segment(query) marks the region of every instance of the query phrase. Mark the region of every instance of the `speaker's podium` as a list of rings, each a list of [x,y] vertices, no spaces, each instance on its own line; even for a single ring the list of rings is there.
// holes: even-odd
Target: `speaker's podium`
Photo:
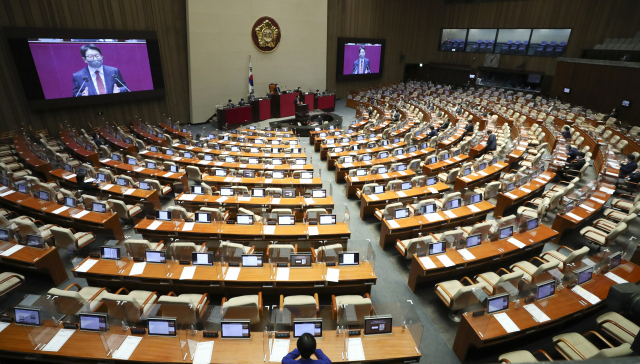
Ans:
[[[309,106],[306,104],[301,104],[296,106],[295,107],[295,121],[297,122],[304,123],[308,120],[309,116]]]
[[[291,93],[280,93],[270,94],[269,97],[271,101],[271,117],[274,118],[287,117],[294,116],[295,110],[294,106],[294,102],[299,92],[293,92]]]

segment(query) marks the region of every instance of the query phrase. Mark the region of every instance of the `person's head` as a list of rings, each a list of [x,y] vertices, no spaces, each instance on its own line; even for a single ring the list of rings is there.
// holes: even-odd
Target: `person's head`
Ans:
[[[83,173],[81,173],[76,175],[76,179],[77,183],[84,183],[85,178],[85,174]]]
[[[571,130],[570,129],[568,126],[564,126],[564,130],[567,131]]]
[[[467,120],[468,125],[469,124],[472,124],[472,119],[471,118]]]
[[[566,146],[566,150],[569,151],[572,149],[572,145],[571,144],[567,144]]]
[[[365,55],[366,51],[364,46],[360,47],[359,48],[359,56],[361,59],[365,58]]]
[[[579,152],[578,155],[579,158],[582,159],[585,157],[585,153],[583,152]]]
[[[84,61],[86,63],[93,68],[98,68],[102,66],[103,62],[102,54],[100,48],[99,48],[92,44],[90,44],[81,46],[80,51]]]
[[[300,336],[297,342],[297,348],[300,354],[303,359],[310,359],[311,355],[315,353],[316,349],[316,341],[314,337],[309,333],[305,333],[301,336]]]
[[[251,91],[250,94],[253,95],[254,93],[254,91]]]
[[[317,89],[316,92],[319,92],[319,89]]]
[[[428,128],[430,128],[430,130],[435,130],[434,126],[432,125]]]
[[[199,133],[197,133],[195,137],[197,141],[198,140],[201,138],[201,134]]]
[[[635,161],[635,156],[632,154],[628,154],[627,157],[628,160],[631,161]]]
[[[491,130],[487,130],[487,135],[491,135],[492,133],[492,131]]]
[[[241,97],[241,101],[244,101],[243,97],[242,99]]]
[[[230,99],[227,101],[230,103],[232,103],[232,100]]]

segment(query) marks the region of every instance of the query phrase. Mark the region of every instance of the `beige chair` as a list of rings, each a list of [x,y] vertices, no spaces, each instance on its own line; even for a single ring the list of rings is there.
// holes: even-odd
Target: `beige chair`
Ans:
[[[185,256],[191,257],[192,252],[206,252],[206,243],[204,243],[200,246],[199,246],[192,242],[172,242],[168,247],[169,250],[172,257],[187,257]]]
[[[618,342],[632,344],[636,337],[640,331],[640,327],[621,315],[615,312],[609,312],[599,316],[596,320],[601,330],[605,332],[618,341]]]
[[[457,230],[450,230],[443,233],[433,233],[429,234],[434,238],[434,240],[439,242],[443,241],[447,242],[448,247],[452,245],[458,246],[464,235],[464,232],[461,230],[455,229]]]
[[[415,238],[404,240],[397,240],[396,244],[396,248],[401,254],[404,258],[411,260],[414,254],[420,251],[424,252],[428,250],[429,244],[433,242],[433,236],[424,236],[422,237]]]
[[[286,308],[291,314],[291,321],[295,318],[314,318],[319,316],[320,312],[318,293],[316,293],[312,296],[304,295],[297,295],[284,297],[283,295],[280,295],[280,309],[281,313]]]
[[[187,178],[196,182],[202,182],[201,177],[201,173],[197,166],[186,166]]]
[[[446,195],[441,199],[436,199],[436,205],[437,205],[439,209],[443,209],[444,205],[445,207],[448,201],[454,200],[458,198],[462,198],[462,196],[461,192],[453,192]]]
[[[640,202],[640,194],[635,195],[621,194],[617,198],[613,199],[611,203],[611,208],[616,210],[620,210],[627,213],[637,204]],[[612,210],[605,210],[605,214],[607,214],[606,211],[614,211]]]
[[[225,212],[220,208],[205,207],[201,207],[197,212],[210,213],[211,215],[211,220],[214,221],[226,221],[229,216],[229,211]]]
[[[118,290],[115,294],[105,293],[102,297],[102,302],[107,308],[109,318],[127,322],[133,324],[140,322],[146,318],[158,299],[156,292],[136,290],[130,292],[124,287]],[[127,294],[120,294],[124,291]]]
[[[326,250],[327,251],[332,251],[336,258],[337,259],[339,253],[345,250],[341,244],[333,244],[331,245],[326,245],[315,249],[311,249],[312,254],[312,258],[314,262],[318,262],[324,259]]]
[[[358,198],[362,198],[362,194],[367,195],[371,194],[375,187],[379,185],[378,183],[368,183],[363,185],[362,190],[358,189],[356,190],[356,194]]]
[[[500,289],[500,285],[504,283],[509,283],[517,288],[524,274],[523,272],[510,272],[503,268],[501,268],[496,272],[487,272],[477,275],[475,279],[477,283],[485,283],[489,286],[486,290],[492,295],[498,293]],[[501,271],[505,274],[500,275]]]
[[[438,179],[443,183],[450,185],[454,183],[459,173],[460,169],[458,168],[453,168],[447,173],[441,173],[437,175]]]
[[[28,219],[21,218],[17,218],[10,221],[14,222],[17,225],[18,233],[23,241],[27,235],[37,235],[42,237],[43,241],[47,241],[52,238],[52,233],[51,228],[58,226],[54,224],[44,224],[38,220],[32,221]],[[40,225],[39,228],[36,224]]]
[[[599,219],[593,222],[592,226],[598,229],[608,233],[612,231],[616,228],[619,223],[625,223],[628,229],[629,225],[633,223],[637,217],[637,213],[629,213],[631,214],[619,215],[623,218],[619,221],[615,222],[607,218],[603,219]],[[623,234],[628,230],[623,230],[622,233]]]
[[[591,226],[583,228],[580,232],[583,237],[596,244],[603,246],[607,246],[615,242],[617,238],[622,232],[628,230],[627,223],[619,222],[614,229],[609,232],[603,231]]]
[[[595,331],[590,331],[582,335],[575,333],[568,333],[555,336],[553,339],[554,348],[567,360],[584,360],[602,358],[607,358],[628,356],[633,353],[628,342],[616,347],[615,347]],[[593,335],[600,339],[608,348],[602,350],[585,338],[589,335]]]
[[[223,313],[222,318],[223,320],[244,319],[250,320],[251,325],[258,324],[261,320],[263,313],[262,295],[260,291],[257,295],[245,295],[228,299],[224,297],[221,304]]]
[[[384,211],[380,211],[377,207],[374,214],[376,218],[377,218],[381,221],[385,219],[393,219],[394,217],[394,212],[396,209],[400,209],[404,208],[404,204],[401,202],[394,202],[396,203],[387,204],[384,209]]]
[[[460,322],[461,316],[456,312],[462,309],[479,303],[479,300],[473,292],[476,289],[484,290],[489,288],[488,284],[483,282],[475,283],[467,277],[463,277],[460,281],[452,280],[436,284],[435,287],[435,291],[437,295],[447,306],[451,311],[449,315],[449,318],[456,322]],[[464,286],[463,281],[467,281],[469,285]]]
[[[543,198],[538,204],[537,206],[533,204],[532,205],[534,208],[523,206],[518,207],[516,215],[518,219],[523,217],[528,219],[542,217],[543,221],[549,221],[546,217],[547,212],[549,208],[550,200],[549,198]]]
[[[304,219],[306,222],[313,221],[318,221],[319,217],[319,215],[327,214],[327,210],[322,208],[311,208],[313,209],[309,209],[304,212]]]
[[[252,215],[253,217],[254,222],[260,223],[263,219],[262,216],[259,215],[248,209],[246,209],[241,207],[239,208],[238,209],[238,214],[248,215]]]
[[[246,246],[242,244],[238,243],[233,243],[229,241],[221,241],[221,242],[218,249],[222,251],[227,248],[232,249],[239,249],[245,254],[251,254],[254,250],[255,246]]]
[[[74,252],[82,248],[95,240],[95,235],[91,232],[78,232],[76,233],[74,229],[55,226],[52,226],[50,230],[55,241],[55,246],[61,249],[65,248],[68,249],[70,248]]]
[[[21,285],[25,280],[24,276],[16,273],[7,272],[0,273],[0,298],[6,294]]]
[[[144,214],[142,204],[130,205],[126,205],[123,201],[114,199],[106,200],[111,204],[112,210],[117,214],[119,218],[127,223],[127,224],[133,222],[134,218],[140,213]],[[132,225],[124,225],[123,228],[126,229],[131,228]]]
[[[606,219],[616,222],[626,222],[623,220],[628,219],[630,215],[637,215],[640,211],[640,202],[631,207],[631,209],[627,211],[627,213],[612,209],[605,209],[603,213],[604,213]]]
[[[544,350],[538,350],[533,353],[526,350],[521,350],[503,354],[499,358],[499,364],[506,363],[504,364],[513,363],[534,363],[539,361],[534,355],[538,353],[542,354],[544,357],[544,361],[554,361]]]
[[[369,294],[367,293],[363,296],[357,295],[346,295],[338,296],[332,295],[332,314],[334,320],[342,315],[342,311],[346,305],[354,306],[355,311],[358,323],[364,324],[364,317],[369,316],[373,314],[373,306]]]
[[[171,213],[172,220],[173,219],[180,219],[184,220],[189,219],[193,219],[195,214],[187,211],[184,207],[173,205],[175,206],[169,206],[167,210]]]
[[[193,326],[197,324],[199,319],[201,319],[209,303],[207,294],[182,294],[178,296],[172,291],[168,295],[162,296],[158,299],[158,303],[160,306],[161,317],[167,317],[176,318],[176,323],[179,325]]]
[[[571,264],[582,261],[591,250],[587,247],[583,247],[579,249],[574,250],[565,246],[561,246],[556,250],[551,250],[543,253],[539,256],[543,259],[550,262],[559,262],[558,268],[564,272],[569,266]],[[570,254],[567,256],[559,252],[563,249],[570,251]]]
[[[523,280],[533,284],[539,283],[539,280],[543,280],[545,278],[549,278],[546,274],[549,270],[554,269],[559,267],[560,263],[559,261],[554,261],[548,262],[543,260],[538,257],[533,257],[529,262],[525,261],[521,261],[514,264],[510,267],[513,272],[520,271],[524,272]],[[538,260],[543,264],[536,266],[530,262],[534,260]]]
[[[139,239],[126,239],[124,243],[125,248],[129,256],[133,259],[145,259],[146,255],[145,253],[147,250],[160,251],[164,250],[164,245],[162,241],[157,243],[152,243],[147,240]]]
[[[105,176],[105,182],[108,183],[112,183],[116,181],[114,174],[109,170],[105,168],[100,168],[99,170],[98,168],[98,173],[106,175]]]
[[[102,297],[108,292],[106,288],[92,287],[82,287],[77,283],[72,283],[64,289],[53,288],[48,291],[48,295],[52,296],[57,312],[64,315],[77,315],[81,310],[91,312],[96,310],[101,303]],[[71,291],[71,287],[76,287],[79,291]]]
[[[290,254],[293,254],[297,252],[297,244],[269,244],[267,247],[266,255],[267,259],[275,254],[281,257],[286,257],[288,258]]]
[[[151,189],[158,191],[159,198],[166,195],[171,192],[172,188],[171,189],[171,185],[168,184],[164,186],[161,185],[158,180],[154,179],[144,179],[144,182],[148,183],[151,187]]]
[[[489,235],[490,236],[493,225],[493,221],[483,221],[470,226],[461,227],[461,229],[464,233],[463,235],[466,239],[469,235],[482,234],[480,238],[484,241],[488,240]]]

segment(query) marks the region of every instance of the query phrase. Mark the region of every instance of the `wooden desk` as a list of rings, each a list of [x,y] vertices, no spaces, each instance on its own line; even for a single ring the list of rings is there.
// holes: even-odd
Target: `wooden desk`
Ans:
[[[462,178],[460,173],[456,179],[454,185],[454,191],[459,191],[465,188],[469,188],[485,184],[492,181],[497,180],[500,178],[502,172],[506,172],[509,166],[509,164],[502,162],[503,163],[498,162],[497,164],[491,165],[483,170],[478,172],[474,172]]]
[[[160,127],[167,132],[182,139],[182,138],[190,140],[192,139],[192,135],[189,131],[189,133],[185,133],[181,131],[176,129],[169,125],[165,123],[160,123],[159,126]]]
[[[130,130],[135,134],[139,136],[144,142],[157,145],[163,146],[167,147],[168,143],[167,139],[163,138],[160,138],[145,131],[136,123],[132,122],[130,126]]]
[[[156,190],[145,190],[132,187],[124,187],[111,184],[110,188],[107,189],[103,188],[109,184],[105,183],[99,183],[101,189],[101,193],[103,196],[110,195],[115,195],[115,197],[130,204],[134,204],[142,202],[145,206],[145,210],[149,213],[153,212],[154,209],[161,209],[161,206],[158,194]],[[76,175],[61,169],[58,169],[51,172],[51,176],[59,181],[61,185],[72,188],[75,191],[77,187]],[[124,194],[127,192],[133,188],[134,192]]]
[[[346,197],[349,198],[356,193],[356,189],[361,189],[365,184],[372,183],[386,184],[388,182],[395,179],[404,180],[410,179],[417,176],[415,172],[410,170],[406,170],[404,171],[395,172],[391,172],[384,174],[369,174],[365,176],[356,177],[352,176],[345,176],[346,184]]]
[[[528,148],[528,141],[521,141],[517,148],[516,146],[514,151],[507,156],[508,158],[508,163],[513,166],[515,164],[521,159]]]
[[[184,206],[188,211],[196,211],[202,207],[217,207],[221,206],[228,210],[236,212],[240,208],[246,208],[246,209],[267,207],[267,209],[278,208],[290,208],[301,212],[311,208],[323,208],[331,211],[334,207],[334,203],[332,197],[320,198],[306,198],[299,196],[291,198],[253,197],[232,196],[224,198],[218,195],[204,195],[184,194],[177,195],[174,201],[176,205]],[[299,218],[302,218],[302,214],[300,214]]]
[[[338,183],[344,180],[350,170],[361,168],[369,169],[374,165],[388,165],[398,163],[410,162],[414,159],[421,159],[436,150],[432,148],[427,148],[425,149],[417,150],[411,153],[406,153],[396,156],[391,156],[387,158],[377,159],[373,159],[369,161],[361,162],[363,161],[355,161],[351,163],[346,163],[342,164],[336,163],[335,166],[336,171],[335,174],[335,181]]]
[[[424,233],[449,230],[454,227],[463,225],[467,226],[484,219],[488,213],[494,210],[495,206],[485,200],[473,205],[481,211],[475,213],[467,206],[449,210],[455,214],[456,218],[450,218],[441,211],[434,213],[440,216],[441,220],[431,222],[425,215],[412,216],[402,219],[394,220],[400,227],[391,227],[388,220],[384,219],[381,224],[380,245],[383,249],[389,244],[395,244],[397,239],[403,240],[418,237],[418,233]]]
[[[146,264],[143,274],[130,276],[133,261],[123,257],[121,261],[125,266],[118,269],[114,261],[87,258],[86,260],[95,260],[99,261],[87,272],[73,272],[74,277],[85,278],[91,286],[112,288],[116,290],[120,287],[126,287],[130,290],[148,289],[152,291],[183,293],[206,293],[229,297],[245,294],[254,294],[261,291],[265,295],[294,294],[335,294],[339,292],[353,294],[371,293],[371,287],[376,284],[377,278],[369,262],[364,262],[358,266],[340,266],[332,267],[340,270],[339,282],[327,282],[324,274],[326,267],[322,264],[313,263],[311,268],[291,268],[288,281],[276,281],[272,266],[266,262],[262,268],[242,268],[237,280],[225,280],[223,273],[227,267],[217,263],[213,266],[198,266],[192,279],[180,280],[183,269],[192,265],[168,264]]]
[[[465,131],[463,126],[462,126],[460,127],[459,127],[454,135],[443,141],[439,142],[438,147],[440,149],[448,149],[454,146],[459,143],[462,139],[464,135],[464,131]]]
[[[436,184],[430,186],[414,187],[410,189],[402,191],[387,191],[381,194],[371,195],[361,194],[360,215],[361,220],[368,215],[374,214],[376,208],[383,210],[387,204],[398,202],[409,202],[415,199],[421,200],[429,198],[437,198],[444,192],[450,190],[449,186],[441,182],[437,182]]]
[[[377,142],[381,140],[381,138],[375,137],[356,141],[350,141],[345,143],[323,144],[320,145],[320,154],[321,160],[328,160],[328,164],[332,169],[334,163],[333,159],[336,159],[342,156],[355,155],[364,150],[369,148],[365,148],[367,144],[373,142]],[[373,148],[369,149],[371,152],[382,151],[386,150],[387,148],[380,146]],[[363,147],[356,151],[352,151],[350,147],[355,145],[359,145]],[[343,148],[347,148],[350,150],[345,150],[342,152],[335,152],[335,149],[339,147],[345,149]]]
[[[512,206],[522,203],[531,199],[531,197],[544,190],[547,184],[554,179],[556,173],[549,172],[547,171],[538,176],[536,179],[510,192],[498,194],[496,208],[493,215],[497,218],[503,217],[506,210]]]
[[[591,198],[587,199],[583,204],[575,206],[569,213],[558,213],[553,223],[552,229],[557,230],[559,234],[554,242],[558,243],[564,231],[576,228],[588,221],[600,211],[604,209],[604,204],[614,195],[603,191],[601,186],[600,190],[596,191]],[[605,188],[608,188],[615,191],[615,186],[606,184],[603,184]],[[600,201],[593,200],[595,199],[600,200]]]
[[[275,227],[274,234],[266,234],[262,224],[244,225],[217,223],[206,224],[202,223],[195,223],[191,231],[183,231],[184,222],[163,222],[154,230],[148,228],[156,220],[143,219],[134,227],[137,233],[141,233],[145,238],[155,241],[166,240],[170,238],[180,239],[186,241],[216,241],[220,240],[247,241],[252,245],[256,242],[267,242],[276,240],[280,242],[291,241],[299,244],[299,249],[306,248],[300,244],[317,247],[320,241],[328,240],[328,244],[333,242],[342,244],[346,246],[347,241],[351,235],[349,228],[346,224],[341,222],[334,225],[316,225],[319,235],[309,235],[308,224],[299,223],[290,226],[272,225],[264,225],[265,228]]]
[[[449,158],[449,159],[441,161],[431,164],[422,166],[422,170],[423,174],[429,176],[438,174],[451,169],[460,167],[464,163],[470,158],[466,154],[461,154],[458,156]]]
[[[18,153],[19,158],[25,162],[28,168],[40,173],[45,177],[47,181],[51,181],[49,174],[52,168],[51,163],[44,161],[31,151],[29,147],[26,135],[23,134],[14,136],[13,141],[15,149]]]
[[[60,138],[65,145],[68,150],[75,156],[81,160],[90,162],[94,166],[99,166],[99,156],[97,152],[93,151],[89,151],[84,147],[78,144],[72,137],[70,133],[66,129],[59,132]]]
[[[322,187],[322,180],[318,176],[310,180],[289,178],[277,179],[258,177],[251,178],[237,177],[233,177],[229,176],[225,177],[217,177],[203,173],[201,177],[202,181],[210,185],[216,186],[241,185],[249,187],[253,186],[266,188],[271,187],[283,188],[290,187],[303,191],[307,189],[320,188]]]
[[[37,355],[39,361],[54,362],[90,362],[95,363],[113,361],[112,356],[106,357],[109,350],[105,350],[101,334],[77,330],[62,347],[58,352],[34,351],[34,346],[31,342],[23,326],[12,323],[0,333],[0,352],[3,357],[20,360]],[[409,330],[404,330],[400,327],[393,327],[392,334],[361,336],[366,362],[419,362],[421,355],[418,349],[420,343],[416,343]],[[251,364],[264,362],[265,358],[263,331],[252,332],[250,339],[203,338],[203,332],[198,330],[194,340],[201,342],[215,342],[211,359],[212,363],[243,363]],[[143,338],[128,360],[134,362],[173,363],[184,363],[183,347],[181,347],[181,340],[175,337],[163,337],[143,335]],[[343,335],[337,335],[335,330],[323,330],[322,351],[335,363],[350,362],[343,358],[345,340]],[[120,327],[113,327],[110,333],[130,335],[129,330],[125,331]],[[296,348],[296,339],[290,339],[290,351]],[[52,322],[45,320],[45,326],[52,326]],[[268,310],[263,315],[271,315]],[[191,361],[187,354],[185,360]]]
[[[215,150],[213,149],[188,146],[181,144],[175,144],[171,146],[180,149],[188,150],[194,154],[201,153],[214,155],[219,156],[251,157],[262,158],[306,158],[306,154],[302,153],[298,154],[280,153],[276,154],[270,153],[257,153],[237,152],[233,152],[222,150]],[[181,158],[178,156],[173,156],[174,160],[178,160]],[[153,152],[141,153],[149,156]],[[281,147],[282,148],[286,147],[283,144]]]
[[[0,265],[5,265],[30,270],[37,270],[50,276],[57,287],[69,278],[56,246],[43,249],[39,249],[31,247],[25,246],[23,248],[8,256],[0,256]],[[18,244],[15,242],[0,242],[0,248],[5,251]],[[29,282],[24,282],[28,284]]]
[[[185,189],[189,187],[186,173],[174,173],[155,169],[151,169],[140,167],[135,167],[131,165],[109,159],[100,160],[101,165],[115,169],[117,174],[130,174],[138,179],[155,178],[162,184],[169,184],[173,185],[174,182],[181,182]]]
[[[128,144],[112,135],[104,128],[98,128],[98,134],[104,139],[112,146],[119,150],[124,150],[130,153],[135,154],[137,153],[137,149],[135,145]]]
[[[53,202],[47,202],[15,191],[10,194],[4,196],[0,196],[0,204],[8,207],[12,210],[20,212],[36,219],[42,220],[43,222],[57,224],[66,228],[72,227],[79,232],[92,232],[96,234],[101,234],[112,235],[118,240],[125,239],[118,215],[114,213],[99,213],[91,212],[79,218],[74,216],[85,210],[80,207],[68,209],[57,214],[53,212],[64,206]],[[0,194],[3,194],[11,190],[4,188],[0,188]]]
[[[521,249],[510,243],[506,239],[489,242],[484,242],[478,246],[468,249],[470,253],[474,255],[475,259],[466,261],[457,250],[449,250],[445,253],[456,265],[447,267],[435,256],[429,256],[437,268],[427,269],[416,254],[413,255],[408,281],[409,288],[415,292],[419,283],[441,281],[469,274],[477,274],[489,271],[494,271],[517,261],[527,260],[531,257],[540,255],[545,244],[555,238],[559,233],[541,224],[537,229],[512,235],[516,239],[527,246]]]
[[[552,330],[560,326],[565,322],[601,307],[608,294],[610,287],[616,283],[600,273],[600,275],[593,275],[592,281],[583,285],[584,289],[599,297],[602,301],[595,305],[591,304],[584,299],[567,288],[560,289],[553,297],[542,301],[547,307],[543,310],[550,320],[538,324],[523,306],[523,302],[516,310],[514,301],[510,303],[509,310],[505,311],[521,331],[508,334],[492,315],[486,315],[474,317],[469,313],[464,313],[456,335],[453,347],[454,352],[462,363],[471,347],[482,348],[500,344],[508,346],[509,341],[521,338],[533,333],[548,329]],[[636,283],[640,281],[640,268],[634,264],[624,261],[622,265],[613,270],[613,273],[630,282]],[[510,350],[504,348],[503,353]],[[535,305],[540,306],[537,300]],[[483,333],[481,338],[478,332]]]

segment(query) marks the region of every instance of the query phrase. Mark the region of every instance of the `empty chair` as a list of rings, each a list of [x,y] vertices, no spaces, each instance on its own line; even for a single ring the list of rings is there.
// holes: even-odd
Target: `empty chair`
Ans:
[[[568,267],[571,264],[582,261],[590,251],[586,246],[576,250],[574,250],[565,246],[561,246],[556,250],[551,250],[543,253],[539,256],[547,261],[552,262],[559,262],[558,267],[561,271],[565,271]],[[563,249],[570,251],[570,254],[567,256],[559,252]]]
[[[401,253],[404,258],[411,260],[414,254],[420,251],[426,251],[429,244],[433,242],[433,238],[430,236],[424,236],[405,240],[397,240],[396,245],[396,249]]]
[[[318,221],[319,217],[318,216],[322,214],[327,214],[327,210],[322,208],[312,208],[314,209],[309,209],[304,212],[304,220],[308,222],[309,221]]]
[[[437,176],[440,181],[446,184],[450,185],[454,183],[459,173],[460,169],[458,168],[453,168],[447,173],[441,173]]]
[[[169,249],[172,257],[191,257],[191,252],[206,252],[206,247],[204,242],[203,245],[199,246],[192,242],[174,242],[169,245]]]
[[[143,212],[143,204],[127,205],[122,201],[114,199],[109,199],[108,202],[112,205],[112,209],[118,216],[122,220],[128,223],[132,222],[135,216]],[[122,228],[129,229],[131,225],[126,225]]]
[[[566,333],[553,337],[554,348],[567,360],[582,360],[628,356],[633,353],[628,342],[615,347],[595,331],[590,331],[582,335],[575,333]],[[587,335],[593,335],[610,348],[600,349],[586,338]]]
[[[396,209],[400,209],[404,207],[404,204],[401,202],[397,202],[395,203],[387,204],[384,209],[384,211],[380,211],[380,210],[376,208],[374,215],[381,221],[385,219],[393,219],[394,217],[394,212]]]
[[[164,245],[162,241],[157,243],[151,242],[147,240],[141,239],[126,239],[124,243],[125,248],[129,256],[133,259],[145,259],[145,252],[148,250],[161,251],[164,249]]]
[[[189,219],[193,219],[194,215],[194,213],[187,212],[185,208],[180,206],[174,206],[169,206],[167,210],[171,213],[171,218],[174,219],[180,219],[184,220]]]
[[[513,272],[518,271],[518,270],[524,272],[523,279],[524,280],[532,284],[538,283],[539,277],[544,276],[546,272],[550,270],[558,267],[560,263],[559,261],[547,262],[537,257],[533,257],[529,262],[525,261],[521,261],[514,264],[510,267]],[[542,265],[536,266],[530,262],[534,260],[542,261]]]
[[[246,295],[227,299],[225,296],[222,300],[223,319],[227,320],[238,319],[248,319],[252,325],[259,323],[262,317],[263,312],[262,295],[260,291],[257,295]]]
[[[238,214],[250,215],[254,217],[253,218],[254,222],[260,222],[263,220],[261,216],[248,209],[247,209],[240,207],[238,210]]]
[[[487,240],[491,232],[493,225],[493,221],[484,221],[475,224],[471,226],[467,226],[460,228],[464,232],[463,235],[465,239],[470,235],[481,234],[481,238],[483,241]]]
[[[580,233],[583,237],[596,244],[603,246],[607,246],[615,242],[616,238],[623,232],[627,230],[627,224],[623,222],[619,222],[614,229],[608,232],[603,231],[591,226],[583,228]]]
[[[226,249],[236,249],[241,251],[245,254],[250,254],[254,251],[254,247],[252,246],[244,246],[243,244],[237,243],[233,243],[229,241],[221,241],[221,242],[218,249],[222,251]]]
[[[273,256],[284,257],[288,258],[290,254],[293,254],[297,252],[297,244],[293,245],[294,244],[269,244],[267,247],[266,257],[268,258]]]
[[[118,290],[115,294],[105,293],[102,297],[102,303],[107,307],[108,313],[110,319],[116,319],[127,322],[131,324],[135,324],[143,320],[149,313],[157,301],[158,297],[156,292],[140,290],[129,291],[123,287]],[[123,290],[127,294],[120,294]]]
[[[57,226],[53,226],[49,229],[54,239],[56,247],[60,248],[64,248],[74,252],[86,246],[95,240],[95,235],[90,232],[78,232],[76,233],[74,229],[68,228],[70,229]]]
[[[1,297],[16,288],[20,286],[25,280],[24,276],[16,273],[8,272],[2,272],[0,275],[0,297]]]
[[[282,312],[285,308],[290,312],[292,322],[294,318],[314,318],[318,316],[320,311],[318,294],[316,292],[313,296],[305,295],[296,295],[284,297],[282,294],[280,297],[280,309]]]
[[[462,309],[479,303],[479,300],[473,292],[473,290],[478,289],[482,290],[490,288],[488,284],[483,282],[479,283],[475,283],[467,277],[463,277],[460,281],[452,280],[436,284],[435,287],[435,291],[437,295],[447,306],[451,311],[449,314],[449,318],[456,322],[460,321],[461,317],[458,311]],[[469,285],[464,285],[465,280]]]
[[[335,244],[325,245],[318,248],[311,250],[312,254],[312,257],[315,262],[319,262],[324,261],[328,257],[333,257],[337,259],[339,253],[345,251],[342,245],[338,243]]]
[[[332,295],[332,308],[333,318],[342,317],[344,307],[347,305],[354,307],[357,322],[363,324],[364,324],[364,317],[369,316],[373,314],[373,306],[369,295],[367,292],[364,296],[356,295],[346,295],[338,296]]]
[[[504,291],[501,285],[508,283],[512,285],[517,288],[521,279],[525,273],[521,271],[514,272],[510,272],[503,268],[500,268],[496,273],[492,272],[487,272],[477,275],[475,278],[477,283],[485,283],[489,286],[488,290],[491,295]],[[505,274],[500,275],[501,271]]]
[[[607,333],[621,343],[625,343],[632,344],[636,337],[640,331],[640,327],[618,313],[614,312],[609,312],[599,316],[596,320],[601,330]]]
[[[57,312],[64,315],[77,315],[78,313],[87,309],[91,312],[95,310],[101,303],[102,298],[107,291],[106,288],[92,287],[82,287],[77,283],[72,283],[64,289],[53,288],[48,291],[48,294],[53,297],[54,302]],[[77,288],[77,291],[72,291],[73,286]]]
[[[186,166],[185,170],[186,170],[188,179],[191,180],[198,182],[202,182],[201,177],[201,173],[197,166]]]
[[[55,227],[58,225],[50,224],[44,224],[38,220],[33,220],[22,218],[10,220],[17,225],[18,233],[23,242],[27,235],[36,235],[41,236],[44,241],[49,240],[52,236],[51,228]]]
[[[520,350],[516,351],[507,353],[500,355],[499,359],[499,363],[533,363],[538,362],[537,358],[534,355],[538,353],[542,354],[544,357],[544,361],[554,361],[544,350],[538,350],[533,353],[526,350]]]
[[[144,182],[149,183],[152,189],[157,191],[159,196],[161,197],[167,195],[172,190],[171,185],[168,184],[164,186],[161,185],[158,180],[154,179],[145,179]],[[211,189],[209,186],[209,191]],[[208,185],[204,184],[207,186],[208,188]]]
[[[171,292],[165,296],[161,296],[158,300],[162,317],[169,317],[176,318],[176,324],[181,325],[192,326],[197,324],[199,319],[202,318],[208,304],[208,299],[207,294],[182,294],[178,296],[175,293]]]

